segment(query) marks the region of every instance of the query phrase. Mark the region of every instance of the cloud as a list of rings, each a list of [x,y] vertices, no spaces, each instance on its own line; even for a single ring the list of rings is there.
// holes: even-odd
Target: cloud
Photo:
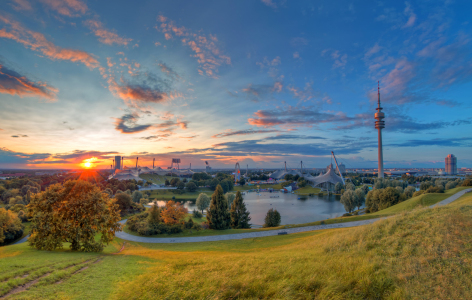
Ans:
[[[121,98],[129,106],[138,106],[144,103],[161,103],[166,101],[172,98],[165,92],[164,92],[157,87],[153,87],[149,86],[146,82],[134,83],[129,83],[124,78],[120,79],[120,83],[118,83],[111,77],[109,80],[109,88],[112,93],[117,97]]]
[[[116,118],[115,121],[115,129],[125,134],[131,134],[140,132],[144,131],[148,129],[153,125],[149,124],[143,125],[138,125],[135,123],[139,120],[139,115],[135,114],[126,114],[120,118]]]
[[[70,162],[82,162],[82,160],[93,157],[95,157],[98,159],[111,159],[114,155],[119,154],[119,152],[113,151],[107,151],[83,150],[72,150],[74,151],[64,153],[60,153],[52,155],[51,154],[51,158],[55,159],[59,159],[66,160]]]
[[[76,17],[84,14],[87,12],[88,8],[86,4],[79,0],[41,0],[41,2],[53,10],[60,14],[70,17]]]
[[[172,135],[173,134],[163,134],[159,135],[155,135],[143,137],[138,138],[140,139],[149,140],[161,140],[166,138]]]
[[[294,52],[293,54],[293,58],[296,59],[300,59],[300,55],[299,52]]]
[[[276,7],[277,9],[277,5],[272,1],[274,0],[261,0],[264,4],[275,9]]]
[[[412,140],[408,140],[402,143],[389,144],[386,146],[403,147],[419,147],[428,146],[451,147],[472,147],[472,138],[468,137],[462,138],[439,138],[427,140],[418,140],[416,139]]]
[[[119,36],[115,33],[108,30],[103,27],[102,23],[96,20],[86,20],[88,21],[84,21],[84,23],[88,28],[92,30],[97,37],[99,37],[99,41],[102,43],[109,45],[115,44],[120,45],[125,45],[123,46],[129,45],[127,44],[133,40],[131,39],[123,38]]]
[[[281,82],[277,81],[272,85],[259,84],[253,85],[254,84],[249,84],[246,88],[242,89],[242,92],[246,93],[247,96],[252,98],[251,100],[255,102],[259,101],[259,99],[263,98],[268,95],[275,93],[279,93],[281,92],[283,88],[283,84]]]
[[[345,122],[355,120],[355,118],[349,117],[341,112],[334,113],[328,112],[321,112],[311,107],[294,107],[290,106],[284,109],[270,110],[259,110],[255,113],[253,118],[248,118],[248,124],[262,127],[281,126],[292,127],[305,126],[309,127],[325,123]]]
[[[14,40],[19,43],[23,44],[26,48],[30,48],[31,50],[38,51],[51,60],[67,60],[73,62],[78,62],[82,63],[91,69],[93,69],[100,66],[95,57],[85,51],[70,49],[66,49],[55,45],[46,39],[43,34],[25,29],[17,22],[0,15],[0,21],[6,24],[10,30],[8,31],[4,28],[0,30],[0,37]]]
[[[24,137],[28,137],[28,135],[24,135],[18,134],[20,135],[12,135],[11,137],[15,138]]]
[[[304,46],[308,45],[308,40],[306,38],[302,37],[295,37],[291,39],[290,43],[292,47],[297,47]]]
[[[217,74],[220,66],[225,64],[229,65],[231,64],[231,60],[229,56],[223,54],[217,45],[218,41],[217,37],[214,35],[205,35],[200,32],[196,33],[185,27],[177,27],[173,21],[162,15],[159,15],[156,20],[161,24],[155,28],[160,32],[164,33],[166,40],[173,39],[174,35],[180,38],[182,43],[190,48],[194,52],[193,56],[197,58],[200,68],[197,72],[201,75],[205,75],[211,78],[218,78]]]
[[[15,71],[7,68],[0,64],[0,93],[8,94],[13,95],[17,95],[20,97],[37,97],[44,98],[50,101],[55,101],[56,97],[57,89],[45,83],[39,82],[33,82],[26,77],[21,75]]]
[[[171,68],[164,63],[159,63],[158,66],[162,69],[160,70],[173,80],[180,79],[180,76]]]
[[[406,23],[402,28],[405,28],[413,26],[416,20],[416,14],[414,14],[410,4],[411,3],[405,2],[406,8],[405,6],[404,15],[406,15],[408,17],[408,21]]]
[[[277,77],[279,72],[278,68],[276,67],[279,66],[281,63],[281,58],[278,56],[271,60],[270,60],[266,57],[265,56],[262,62],[258,62],[255,64],[260,66],[262,70],[267,69],[268,71],[268,75],[272,77]]]
[[[249,135],[256,134],[267,133],[280,132],[280,130],[271,129],[265,130],[257,130],[251,129],[232,131],[234,130],[229,129],[224,132],[213,135],[212,138],[219,138],[232,136],[241,135]]]
[[[32,10],[32,6],[31,5],[28,1],[29,0],[13,0],[13,4],[12,2],[11,4],[14,9],[18,11],[27,10]]]
[[[299,139],[307,140],[314,139],[325,139],[324,137],[314,136],[301,135],[289,134],[278,134],[278,135],[270,137],[265,138],[265,140],[280,140]]]

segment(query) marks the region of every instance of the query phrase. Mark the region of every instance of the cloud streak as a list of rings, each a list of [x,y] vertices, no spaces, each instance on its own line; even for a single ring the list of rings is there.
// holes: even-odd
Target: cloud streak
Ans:
[[[0,15],[0,21],[7,25],[9,28],[8,32],[5,28],[0,29],[0,37],[13,40],[34,51],[37,51],[52,60],[64,60],[81,63],[88,67],[90,70],[100,66],[96,58],[87,52],[79,50],[62,48],[53,44],[53,43],[47,40],[43,34],[26,29],[17,22]]]
[[[15,71],[7,68],[0,64],[0,93],[8,94],[12,95],[16,95],[20,97],[38,97],[46,99],[49,101],[55,101],[56,97],[57,89],[45,83],[41,82],[34,82],[29,79],[25,76],[21,75]]]
[[[98,40],[102,43],[109,45],[117,44],[118,45],[125,45],[123,46],[129,45],[127,44],[133,40],[128,38],[123,38],[119,36],[115,33],[108,30],[104,28],[102,23],[100,21],[94,20],[86,20],[88,21],[84,21],[84,24],[99,38]]]

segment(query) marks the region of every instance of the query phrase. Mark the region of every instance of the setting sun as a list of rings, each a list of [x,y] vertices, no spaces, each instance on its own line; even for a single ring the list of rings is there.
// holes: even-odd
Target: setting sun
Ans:
[[[89,168],[93,167],[93,163],[97,161],[97,158],[95,157],[94,157],[87,159],[83,160],[82,165],[85,168]]]

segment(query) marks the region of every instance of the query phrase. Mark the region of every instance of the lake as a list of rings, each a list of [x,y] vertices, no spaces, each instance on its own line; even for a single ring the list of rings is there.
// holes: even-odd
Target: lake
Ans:
[[[339,196],[307,196],[303,198],[295,194],[275,192],[274,193],[264,192],[260,193],[254,192],[246,192],[243,196],[245,204],[250,214],[252,224],[259,225],[254,227],[262,226],[267,211],[272,208],[278,210],[281,215],[281,224],[297,224],[313,222],[341,216],[346,212],[343,205],[339,202]],[[195,202],[189,201],[185,201],[184,205],[190,212],[196,209]],[[158,201],[158,206],[164,206],[166,201]]]

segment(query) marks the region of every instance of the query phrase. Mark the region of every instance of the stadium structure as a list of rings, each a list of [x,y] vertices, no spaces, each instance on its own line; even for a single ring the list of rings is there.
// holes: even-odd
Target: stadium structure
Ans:
[[[301,166],[300,171],[296,170],[287,170],[285,161],[285,170],[280,170],[275,172],[271,174],[271,178],[279,180],[284,178],[288,174],[293,175],[298,175],[305,178],[309,185],[313,187],[321,188],[323,190],[330,191],[334,191],[334,188],[337,183],[345,184],[345,182],[336,159],[334,152],[331,152],[336,164],[336,168],[333,167],[332,163],[326,168],[326,173],[322,173],[317,176],[313,176],[309,174],[302,174],[302,168]]]
[[[138,176],[141,174],[153,174],[160,175],[164,176],[173,174],[180,177],[188,177],[193,175],[195,173],[190,169],[179,169],[179,165],[182,160],[173,158],[171,166],[166,169],[162,169],[161,167],[155,167],[155,159],[153,159],[153,168],[146,167],[142,167],[138,165],[139,157],[136,158],[136,163],[134,167],[124,167],[124,158],[120,156],[116,156],[114,160],[114,171],[110,178],[121,180],[127,180],[134,179],[138,181],[142,179]]]

